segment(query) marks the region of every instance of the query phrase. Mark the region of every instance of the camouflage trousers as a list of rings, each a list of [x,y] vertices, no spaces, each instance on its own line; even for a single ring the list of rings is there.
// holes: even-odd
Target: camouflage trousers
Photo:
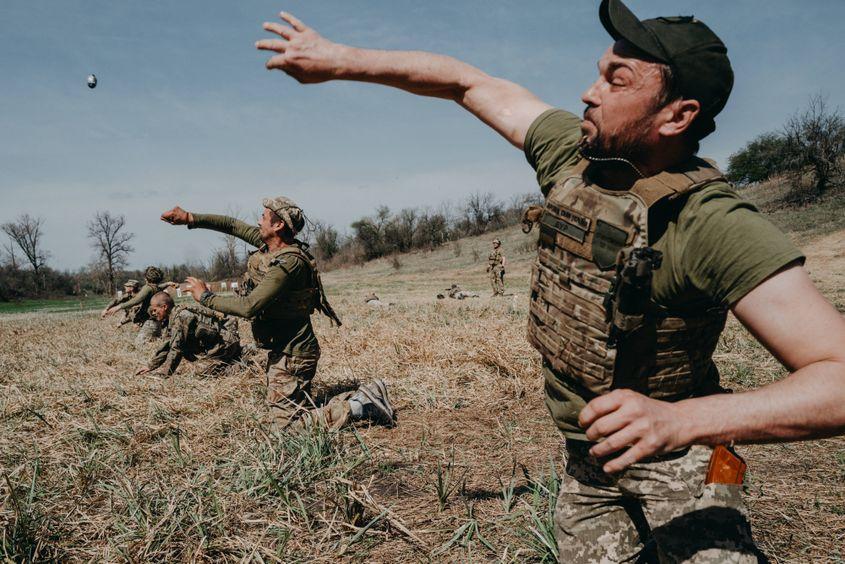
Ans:
[[[142,325],[139,330],[135,340],[135,346],[140,347],[152,341],[161,336],[161,323],[153,319],[147,319]]]
[[[320,425],[333,430],[341,428],[351,419],[351,409],[348,400],[352,395],[351,391],[334,396],[327,404],[318,408],[314,406],[311,396],[311,383],[316,373],[319,357],[298,357],[272,351],[268,354],[266,375],[267,379],[267,391],[266,400],[271,424],[280,429],[299,431],[315,425]]]
[[[617,475],[604,474],[599,461],[589,455],[590,442],[567,440],[568,459],[555,510],[555,534],[561,563],[581,563],[650,562],[743,563],[766,561],[752,541],[750,526],[741,496],[741,485],[704,484],[711,451],[709,447],[700,446],[635,464]]]
[[[495,266],[490,269],[490,276],[492,289],[494,295],[504,295],[504,278],[505,270],[500,266]]]
[[[205,377],[213,377],[222,375],[241,358],[242,347],[239,341],[229,341],[218,346],[207,354],[195,359],[195,366],[194,370],[195,374]]]

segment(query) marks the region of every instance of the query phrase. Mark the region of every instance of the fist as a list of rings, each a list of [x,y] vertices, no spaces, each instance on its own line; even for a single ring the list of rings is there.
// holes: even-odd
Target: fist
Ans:
[[[185,225],[193,222],[193,217],[191,213],[186,211],[180,207],[177,206],[163,213],[160,218],[161,220],[174,225]]]
[[[290,26],[274,22],[266,22],[262,27],[267,31],[275,34],[280,38],[262,39],[255,43],[259,50],[271,51],[277,53],[266,62],[267,69],[280,69],[301,83],[314,83],[323,82],[334,78],[342,50],[340,46],[327,40],[292,15],[282,12],[279,17]]]
[[[188,286],[188,290],[191,294],[195,301],[199,302],[203,293],[206,291],[211,291],[210,287],[202,280],[194,277],[187,277],[186,282]]]

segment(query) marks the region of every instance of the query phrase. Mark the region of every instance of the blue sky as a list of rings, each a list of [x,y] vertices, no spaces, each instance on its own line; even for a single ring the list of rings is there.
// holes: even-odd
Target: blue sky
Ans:
[[[0,10],[0,192],[0,223],[26,212],[46,218],[45,239],[53,267],[74,269],[91,259],[85,224],[98,209],[126,215],[129,229],[136,234],[132,267],[207,257],[218,236],[171,227],[157,220],[160,213],[177,203],[192,211],[224,212],[234,209],[251,220],[265,195],[286,194],[300,203],[311,218],[324,220],[344,231],[350,222],[382,204],[397,208],[456,202],[474,191],[491,191],[502,199],[537,189],[532,172],[522,154],[452,103],[419,98],[378,86],[349,83],[302,86],[281,73],[264,70],[266,55],[253,49],[254,41],[266,35],[259,26],[282,10],[292,12],[330,39],[363,47],[428,50],[453,55],[494,74],[523,84],[551,104],[581,112],[580,94],[596,76],[595,63],[610,41],[597,19],[597,0],[511,1],[246,1],[3,0]],[[732,97],[700,153],[724,164],[728,156],[759,133],[779,128],[813,93],[822,92],[833,106],[845,106],[845,78],[842,71],[844,2],[629,0],[628,6],[641,17],[693,14],[710,25],[727,44],[737,79]],[[91,71],[101,80],[97,89],[89,91],[84,81]]]

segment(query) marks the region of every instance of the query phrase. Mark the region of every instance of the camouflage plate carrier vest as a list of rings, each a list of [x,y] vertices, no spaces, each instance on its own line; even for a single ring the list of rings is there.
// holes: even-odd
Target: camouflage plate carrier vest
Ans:
[[[288,254],[292,254],[301,258],[311,267],[312,283],[309,287],[298,290],[286,292],[273,303],[283,307],[274,307],[274,319],[299,319],[310,316],[316,307],[318,296],[318,292],[316,280],[316,266],[305,252],[296,245],[290,245],[274,252],[255,251],[250,254],[243,283],[243,295],[247,295],[260,284],[271,267],[278,265],[281,258]]]
[[[170,316],[170,320],[175,320],[182,311],[189,311],[197,317],[196,337],[204,349],[212,353],[219,349],[240,341],[237,319],[198,304],[183,304],[175,307]],[[170,329],[170,323],[168,323],[168,334]]]
[[[272,306],[260,314],[253,322],[253,334],[259,346],[270,346],[272,335],[264,335],[264,321],[301,319],[309,317],[316,309],[328,316],[339,327],[341,322],[326,299],[316,261],[306,249],[304,243],[297,242],[274,252],[255,251],[250,254],[242,286],[241,295],[248,295],[264,278],[271,267],[276,266],[285,255],[292,254],[303,260],[310,268],[311,284],[304,289],[287,291],[273,302]]]
[[[592,393],[603,394],[614,388],[629,388],[654,398],[676,400],[704,393],[718,387],[718,374],[711,358],[726,320],[725,309],[690,313],[670,312],[651,302],[642,327],[614,347],[607,346],[610,328],[605,299],[615,275],[617,258],[621,249],[649,246],[648,221],[649,209],[658,203],[673,200],[723,178],[719,171],[702,159],[694,158],[676,172],[667,171],[637,182],[627,191],[608,191],[589,182],[589,162],[583,159],[550,190],[541,216],[537,259],[533,268],[528,333],[529,340],[555,371]]]
[[[503,257],[501,251],[498,249],[494,249],[488,256],[488,263],[491,270],[498,267],[502,267],[503,261]]]

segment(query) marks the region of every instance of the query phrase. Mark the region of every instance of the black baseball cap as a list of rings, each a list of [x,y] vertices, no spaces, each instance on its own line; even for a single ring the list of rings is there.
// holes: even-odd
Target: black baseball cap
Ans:
[[[651,58],[670,66],[679,90],[684,98],[697,100],[702,107],[695,126],[702,137],[715,130],[714,117],[724,108],[733,86],[733,73],[725,45],[711,29],[693,16],[661,17],[641,21],[619,0],[602,0],[599,11],[599,16],[602,24],[614,40],[624,39]]]

